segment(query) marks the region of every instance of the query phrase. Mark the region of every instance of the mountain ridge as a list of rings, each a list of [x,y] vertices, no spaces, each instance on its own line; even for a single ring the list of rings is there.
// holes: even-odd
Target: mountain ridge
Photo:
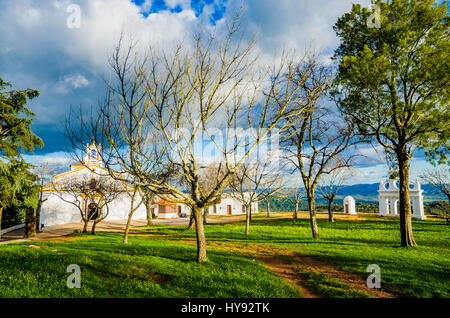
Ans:
[[[373,183],[371,184],[364,184],[346,185],[342,185],[339,189],[336,198],[336,203],[342,202],[343,199],[347,196],[351,196],[357,201],[368,203],[378,203],[378,191],[380,183]],[[424,202],[447,201],[447,197],[440,191],[434,187],[428,184],[421,184],[421,189],[425,191],[423,192],[424,198]],[[316,189],[316,199],[322,199],[320,189]],[[294,188],[289,188],[287,189],[288,193],[295,193],[296,189]],[[304,190],[304,187],[300,188]]]

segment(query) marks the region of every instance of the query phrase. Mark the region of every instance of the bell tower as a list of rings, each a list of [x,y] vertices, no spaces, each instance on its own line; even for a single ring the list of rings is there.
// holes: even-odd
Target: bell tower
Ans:
[[[100,154],[101,147],[99,144],[98,146],[94,143],[90,144],[92,145],[87,144],[86,147],[86,155],[84,159],[85,164],[90,165],[98,165],[102,166],[102,160]]]

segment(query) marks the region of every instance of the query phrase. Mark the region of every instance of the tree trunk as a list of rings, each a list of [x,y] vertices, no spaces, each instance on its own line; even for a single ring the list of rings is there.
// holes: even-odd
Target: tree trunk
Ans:
[[[151,203],[147,203],[149,204],[146,204],[146,212],[147,226],[151,226],[153,225],[152,214],[152,210]]]
[[[204,208],[203,211],[203,222],[206,226],[207,223],[207,219],[208,213],[209,208]]]
[[[30,207],[26,209],[26,215],[25,228],[25,232],[24,237],[27,238],[32,237],[36,235],[36,221],[35,210],[32,208]]]
[[[94,235],[97,233],[95,232],[96,226],[101,220],[99,221],[95,220],[92,227],[91,232],[92,235]]]
[[[38,205],[36,211],[36,232],[39,233],[41,232],[40,225],[40,213],[43,201],[40,199],[39,198]]]
[[[87,233],[88,223],[89,223],[89,219],[85,219],[84,221],[84,225],[83,228],[82,233]]]
[[[406,247],[413,246],[417,245],[413,237],[412,220],[410,201],[409,176],[409,165],[408,158],[403,155],[399,155],[398,157],[400,184],[400,212],[399,210],[400,218],[401,246]]]
[[[88,199],[86,199],[84,206],[84,215],[82,210],[81,212],[82,216],[82,221],[83,219],[84,225],[82,231],[82,233],[87,233],[88,224],[90,220],[90,217],[88,213]]]
[[[267,199],[267,217],[270,217],[270,199]]]
[[[1,234],[2,226],[1,228],[2,215],[3,209],[4,208],[0,207],[0,240],[2,235]]]
[[[195,216],[192,208],[191,211],[189,224],[187,230],[191,230],[195,228]]]
[[[298,209],[299,201],[300,200],[296,199],[296,202],[294,214],[294,220],[298,220]]]
[[[124,235],[123,243],[126,244],[128,243],[128,237],[129,229],[134,211],[131,211],[128,216],[128,217],[125,230]]]
[[[314,191],[311,192],[313,193],[308,193],[308,203],[310,215],[310,220],[312,232],[312,235],[314,239],[318,239],[319,237],[318,227],[317,223],[317,219],[316,215],[315,206]]]
[[[328,204],[328,210],[329,218],[329,222],[334,222],[333,205],[333,198],[329,198],[328,201],[329,201]]]
[[[202,209],[197,207],[196,206],[193,210],[195,221],[196,227],[197,249],[197,261],[198,263],[207,262],[206,247],[206,240],[204,230],[204,226],[202,218],[203,218]]]
[[[152,226],[153,224],[152,206],[154,197],[154,196],[155,195],[144,192],[144,203],[146,208],[146,212],[147,226]]]
[[[251,213],[251,204],[248,204],[246,207],[246,222],[245,235],[248,235],[249,233],[250,221],[252,220],[250,219]]]

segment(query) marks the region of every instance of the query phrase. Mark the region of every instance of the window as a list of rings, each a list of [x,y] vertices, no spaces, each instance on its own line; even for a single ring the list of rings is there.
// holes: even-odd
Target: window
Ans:
[[[89,187],[91,190],[95,190],[97,186],[97,182],[95,178],[92,178],[89,183]]]

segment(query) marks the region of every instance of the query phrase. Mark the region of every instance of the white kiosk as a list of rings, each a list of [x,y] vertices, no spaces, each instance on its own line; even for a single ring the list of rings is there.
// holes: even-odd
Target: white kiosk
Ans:
[[[399,201],[399,189],[395,181],[391,179],[392,180],[381,182],[378,192],[379,192],[379,216],[398,216],[397,206],[397,202]],[[418,219],[425,220],[426,218],[424,211],[423,202],[423,191],[420,186],[420,182],[416,181],[413,186],[410,190],[411,206],[413,217]]]
[[[344,208],[344,213],[347,214],[353,215],[357,215],[356,211],[356,207],[354,198],[350,196],[346,196],[348,197],[345,197],[343,202]]]

